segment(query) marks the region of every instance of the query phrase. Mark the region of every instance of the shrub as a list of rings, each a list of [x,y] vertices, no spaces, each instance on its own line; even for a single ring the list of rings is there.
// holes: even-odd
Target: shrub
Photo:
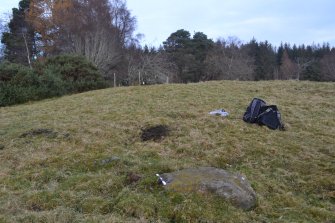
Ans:
[[[25,87],[38,87],[40,83],[39,78],[35,72],[29,68],[25,68],[27,69],[20,69],[11,79],[8,83],[14,86]]]
[[[7,62],[0,63],[0,106],[6,106],[26,102],[30,100],[35,100],[39,99],[37,93],[37,89],[39,85],[39,79],[35,72],[29,68],[21,65]]]
[[[84,57],[72,55],[62,55],[47,59],[43,62],[36,63],[33,70],[27,67],[21,65],[5,62],[0,64],[0,106],[6,106],[26,102],[32,100],[38,100],[67,94],[87,91],[106,87],[107,85],[100,74],[97,68],[91,63],[87,61]]]
[[[91,63],[81,56],[73,55],[61,55],[55,57],[49,58],[41,64],[37,64],[37,71],[43,73],[47,68],[50,72],[59,75],[63,80],[70,84],[67,86],[69,92],[81,92],[96,89],[103,88],[107,86],[97,68]]]
[[[36,100],[40,99],[38,96],[38,90],[35,86],[27,87],[18,86],[12,85],[8,83],[0,83],[0,107],[12,105],[26,102],[32,100]]]
[[[11,63],[7,61],[0,63],[0,82],[7,82],[12,80],[16,75],[20,73],[22,75],[27,74],[25,73],[31,72],[31,69],[22,65],[18,64]]]
[[[56,72],[52,69],[52,68],[48,67],[43,71],[43,75],[40,75],[39,78],[38,95],[40,99],[53,97],[65,95],[65,94],[70,93],[69,88],[71,87],[68,87],[70,84],[63,80],[60,74]]]

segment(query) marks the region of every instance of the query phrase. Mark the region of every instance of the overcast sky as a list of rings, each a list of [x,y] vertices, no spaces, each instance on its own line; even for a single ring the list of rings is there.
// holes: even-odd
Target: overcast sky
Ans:
[[[128,8],[137,19],[137,28],[136,33],[141,33],[145,35],[142,44],[147,44],[153,46],[159,46],[172,33],[180,29],[188,30],[192,34],[198,31],[205,33],[208,37],[214,40],[220,37],[236,36],[246,43],[254,37],[258,41],[263,41],[267,40],[277,47],[282,42],[288,42],[292,44],[308,44],[329,42],[331,46],[335,46],[335,0],[222,0],[127,0]],[[0,0],[0,12],[10,12],[11,7],[17,7],[19,0]]]

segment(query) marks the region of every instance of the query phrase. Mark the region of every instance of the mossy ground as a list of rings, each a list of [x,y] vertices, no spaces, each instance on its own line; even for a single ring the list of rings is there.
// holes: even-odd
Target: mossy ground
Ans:
[[[223,81],[194,84],[163,85],[106,89],[16,106],[0,108],[0,186],[0,222],[221,222],[335,222],[335,84],[289,81],[247,82]],[[157,182],[156,174],[197,166],[212,166],[242,173],[247,176],[258,196],[258,205],[254,210],[247,212],[237,209],[217,197],[193,194],[182,194],[165,191]],[[288,131],[274,131],[267,128],[244,123],[241,118],[252,97],[260,97],[270,104],[277,104]],[[141,141],[141,129],[156,125],[165,125],[169,127],[169,135],[160,141]],[[58,133],[51,137],[43,135],[19,137],[33,129],[50,129]],[[223,108],[231,114],[225,118],[208,115],[208,111]],[[131,173],[141,176],[140,180],[130,183],[126,177]],[[112,162],[99,162],[106,159]]]

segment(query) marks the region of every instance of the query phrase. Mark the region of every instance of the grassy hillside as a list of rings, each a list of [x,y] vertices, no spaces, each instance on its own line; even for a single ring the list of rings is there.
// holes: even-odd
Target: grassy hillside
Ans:
[[[0,222],[193,222],[197,221],[208,222],[335,222],[335,83],[297,82],[293,81],[245,82],[224,81],[182,85],[166,85],[107,89],[0,109]],[[214,196],[166,192],[157,182],[156,174],[196,166],[213,166],[244,174],[251,183],[258,196],[257,207],[249,212],[242,211]],[[277,104],[288,131],[274,131],[267,128],[244,123],[241,118],[252,97],[260,97],[270,104]],[[141,141],[141,129],[160,124],[167,125],[171,131],[162,141]],[[208,112],[222,107],[231,113],[227,118],[209,116]],[[139,181],[131,180],[133,175],[142,177]]]

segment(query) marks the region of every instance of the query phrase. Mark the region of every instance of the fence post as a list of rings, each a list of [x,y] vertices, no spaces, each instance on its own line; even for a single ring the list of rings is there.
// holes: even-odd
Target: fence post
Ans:
[[[139,70],[139,85],[141,85],[141,75]]]
[[[114,72],[114,87],[116,87],[116,74]]]

